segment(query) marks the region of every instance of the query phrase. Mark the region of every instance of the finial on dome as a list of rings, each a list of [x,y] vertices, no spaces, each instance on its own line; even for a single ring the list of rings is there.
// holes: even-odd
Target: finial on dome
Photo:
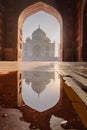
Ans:
[[[40,28],[40,23],[39,25],[39,30]]]
[[[39,95],[38,93],[38,97],[39,99]]]

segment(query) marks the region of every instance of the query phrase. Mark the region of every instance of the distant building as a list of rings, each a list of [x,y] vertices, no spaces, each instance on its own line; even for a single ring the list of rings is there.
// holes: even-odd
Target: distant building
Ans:
[[[32,34],[32,39],[28,38],[30,37],[26,38],[26,40],[23,44],[23,61],[36,60],[51,60],[55,59],[55,42],[53,43],[51,43],[51,40],[47,37],[45,32],[40,28],[40,25],[39,28],[36,29]]]

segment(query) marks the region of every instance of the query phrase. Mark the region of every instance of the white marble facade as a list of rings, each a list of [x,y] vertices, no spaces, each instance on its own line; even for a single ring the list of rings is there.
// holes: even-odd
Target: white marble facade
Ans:
[[[26,39],[24,43],[23,44],[23,61],[40,60],[55,60],[55,42],[51,43],[51,40],[47,37],[45,32],[40,28],[40,25],[32,34],[32,38],[28,37]]]

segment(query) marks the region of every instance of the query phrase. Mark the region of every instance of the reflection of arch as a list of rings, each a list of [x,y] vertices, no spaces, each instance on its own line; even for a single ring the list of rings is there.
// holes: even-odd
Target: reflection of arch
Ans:
[[[60,24],[60,59],[63,60],[63,43],[62,45],[63,41],[63,25],[62,18],[58,11],[54,8],[49,5],[46,4],[42,2],[39,2],[35,4],[31,6],[30,6],[23,10],[19,17],[18,22],[18,58],[16,59],[21,60],[22,56],[21,52],[22,53],[21,43],[22,45],[22,38],[21,40],[22,34],[22,26],[24,21],[28,16],[33,15],[33,14],[42,10],[52,15],[57,19]]]
[[[59,102],[60,98],[60,79],[58,77],[58,73],[57,75],[56,71],[52,72],[48,71],[34,71],[36,72],[30,71],[24,71],[23,74],[23,79],[24,77],[22,84],[22,97],[23,101],[25,104],[33,109],[38,111],[41,112],[45,111],[53,107]],[[25,79],[29,80],[28,84],[26,84],[26,80]],[[29,83],[30,81],[30,85]],[[51,79],[53,80],[50,80]]]
[[[33,56],[36,57],[40,57],[41,55],[41,47],[39,45],[35,45],[33,48]]]

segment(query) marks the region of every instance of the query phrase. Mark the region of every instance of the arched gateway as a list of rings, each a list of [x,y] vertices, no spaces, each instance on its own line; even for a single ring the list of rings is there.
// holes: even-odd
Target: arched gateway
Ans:
[[[48,13],[56,18],[60,25],[60,59],[62,62],[63,58],[63,25],[62,18],[58,11],[54,8],[53,7],[42,2],[38,2],[38,3],[32,5],[24,9],[21,13],[18,20],[18,47],[16,48],[18,48],[17,52],[18,50],[17,57],[18,61],[21,61],[22,59],[22,30],[23,24],[27,17],[28,17],[40,11],[44,11],[44,12]]]

